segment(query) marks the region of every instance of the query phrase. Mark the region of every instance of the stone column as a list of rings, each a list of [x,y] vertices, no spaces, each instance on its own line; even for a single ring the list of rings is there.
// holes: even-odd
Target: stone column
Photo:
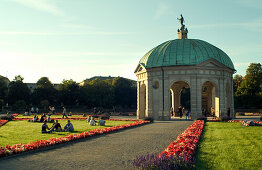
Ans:
[[[148,104],[147,102],[148,108],[148,115],[147,113],[148,117],[152,117],[154,116],[153,113],[153,91],[152,84],[153,84],[151,79],[148,79],[147,83],[148,87],[147,85],[148,89],[147,87],[148,91],[147,89],[148,93],[147,98]]]
[[[150,102],[148,101],[152,99],[150,98],[149,97],[149,85],[148,80],[145,81],[146,89],[146,102],[145,100],[146,104],[145,113],[145,117],[149,117],[149,112],[148,114],[149,108],[149,104]]]
[[[197,102],[196,100],[197,105],[197,109],[196,113],[197,113],[194,118],[200,117],[202,114],[202,84],[201,79],[197,79],[197,83],[195,84],[197,84],[196,91],[196,98]]]
[[[220,116],[225,116],[226,114],[226,110],[225,106],[226,108],[225,99],[225,89],[226,91],[225,82],[225,77],[224,75],[222,79],[219,79],[219,86],[218,84],[219,88],[218,86],[219,90],[218,88],[219,94],[219,106]]]
[[[195,76],[193,77],[191,77],[190,84],[190,95],[191,111],[191,116],[195,115],[197,112],[197,100],[196,96],[197,92],[196,85],[196,80]]]
[[[231,82],[230,87],[231,91],[230,89],[231,98],[231,116],[235,118],[235,114],[234,103],[234,96],[233,92],[234,94],[233,85],[233,79],[231,75],[231,77],[230,80],[231,78],[230,84]]]
[[[137,119],[139,119],[139,115],[140,105],[140,82],[141,81],[137,80]]]
[[[170,92],[169,82],[166,76],[164,79],[164,105],[163,116],[164,114],[163,120],[170,120],[171,117],[170,112],[170,107],[171,107],[169,103],[170,103],[169,99],[171,98],[169,98]]]
[[[161,76],[159,83],[159,94],[158,92],[159,96],[158,100],[159,102],[159,107],[158,116],[158,120],[162,120],[162,119],[164,115],[164,111],[163,106],[164,108],[163,103],[164,105],[163,100],[163,87],[164,89],[163,84],[162,78]]]

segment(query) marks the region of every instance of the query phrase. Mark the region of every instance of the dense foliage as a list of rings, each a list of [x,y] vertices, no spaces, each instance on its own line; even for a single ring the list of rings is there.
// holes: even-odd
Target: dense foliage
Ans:
[[[59,84],[55,86],[47,77],[41,77],[37,82],[35,88],[30,90],[27,85],[23,82],[23,78],[20,75],[15,77],[15,79],[9,83],[8,79],[4,77],[0,76],[0,102],[1,108],[6,105],[11,106],[13,110],[16,110],[28,108],[32,106],[36,106],[40,108],[46,109],[50,106],[58,106],[83,107],[91,109],[95,107],[98,108],[110,109],[117,108],[136,108],[136,82],[132,80],[126,79],[121,77],[117,77],[113,79],[109,79],[101,80],[99,79],[87,80],[82,84],[77,83],[71,79],[69,80],[64,80]]]
[[[256,108],[262,108],[262,68],[260,63],[251,63],[247,69],[246,71],[246,75],[244,77],[237,75],[234,76],[234,82],[235,102],[235,107],[240,108],[251,108],[249,107]]]

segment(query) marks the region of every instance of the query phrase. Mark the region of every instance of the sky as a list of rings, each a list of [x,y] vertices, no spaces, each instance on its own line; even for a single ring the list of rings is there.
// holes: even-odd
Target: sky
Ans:
[[[262,61],[262,0],[183,0],[67,0],[0,0],[0,75],[6,76],[12,81],[16,75],[21,75],[26,83],[35,83],[41,77],[49,77],[52,83],[61,83],[63,79],[72,79],[78,83],[93,76],[119,76],[137,80],[134,71],[139,61],[149,50],[166,41],[177,39],[177,29],[181,27],[177,19],[182,13],[185,20],[185,24],[189,31],[188,38],[204,40],[216,46],[228,54],[237,70],[236,74],[245,75],[246,69],[250,63],[257,63]]]

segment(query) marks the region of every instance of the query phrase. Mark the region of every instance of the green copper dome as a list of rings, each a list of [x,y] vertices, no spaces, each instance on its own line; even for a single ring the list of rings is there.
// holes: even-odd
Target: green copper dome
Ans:
[[[234,66],[231,60],[227,54],[218,48],[204,41],[196,39],[174,39],[176,40],[171,40],[163,43],[149,51],[148,53],[143,56],[139,62],[142,65],[146,68],[159,67],[169,66],[188,65],[195,65],[203,62],[213,58],[214,59],[228,67],[234,70]]]

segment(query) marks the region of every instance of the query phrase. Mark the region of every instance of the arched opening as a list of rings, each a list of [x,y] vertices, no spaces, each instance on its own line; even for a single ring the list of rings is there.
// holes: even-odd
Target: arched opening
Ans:
[[[146,102],[146,88],[145,84],[142,84],[140,87],[139,102],[139,118],[145,118]]]
[[[179,109],[181,107],[183,111],[183,116],[185,116],[185,114],[188,110],[188,113],[191,109],[190,100],[190,87],[187,82],[183,81],[177,81],[172,84],[170,88],[170,104],[171,102],[170,110],[170,114],[171,118],[174,117],[178,117],[180,116]]]
[[[231,89],[229,84],[227,81],[226,86],[226,98],[225,99],[227,112],[227,116],[229,116],[230,118],[231,114],[231,110],[232,110],[231,106],[232,98],[231,93]]]
[[[216,89],[215,84],[209,81],[206,81],[202,86],[202,115],[207,117],[208,116],[215,116],[216,114],[216,112],[219,106],[219,102],[218,105],[217,107],[217,105],[218,100],[216,100]]]

